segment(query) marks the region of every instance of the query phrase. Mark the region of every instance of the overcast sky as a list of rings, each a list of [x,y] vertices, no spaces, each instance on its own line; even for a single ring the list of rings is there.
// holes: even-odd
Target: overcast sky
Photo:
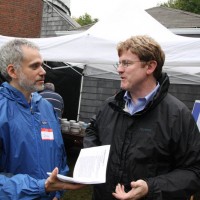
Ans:
[[[87,12],[93,19],[96,18],[101,19],[104,15],[106,13],[115,6],[119,3],[124,3],[127,1],[125,0],[71,0],[70,6],[71,8],[71,16],[74,17],[78,18],[79,16],[83,15]],[[159,3],[168,2],[168,0],[132,0],[133,2],[135,1],[135,4],[145,9],[157,6]]]

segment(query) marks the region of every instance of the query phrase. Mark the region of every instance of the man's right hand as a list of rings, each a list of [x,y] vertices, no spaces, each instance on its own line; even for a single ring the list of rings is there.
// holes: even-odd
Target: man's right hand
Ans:
[[[58,168],[56,167],[52,172],[50,176],[47,179],[45,183],[45,191],[48,192],[52,192],[62,190],[73,190],[80,189],[86,186],[87,185],[82,184],[78,184],[68,183],[60,181],[57,177],[58,172]]]

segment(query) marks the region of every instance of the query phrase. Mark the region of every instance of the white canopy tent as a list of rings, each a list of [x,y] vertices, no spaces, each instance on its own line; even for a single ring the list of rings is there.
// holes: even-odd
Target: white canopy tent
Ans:
[[[112,12],[101,21],[97,23],[87,31],[91,36],[93,36],[106,39],[110,41],[120,42],[134,35],[148,35],[152,37],[160,43],[165,52],[166,56],[166,61],[164,67],[164,71],[166,71],[170,77],[171,83],[186,84],[200,84],[200,38],[192,38],[180,36],[174,34],[169,30],[157,21],[145,11],[139,8],[134,6],[134,1],[129,0],[125,0]],[[95,73],[91,71],[91,75]]]
[[[80,67],[84,67],[84,72],[85,76],[98,77],[96,78],[118,79],[118,76],[115,68],[115,64],[118,60],[116,48],[116,44],[134,35],[149,35],[158,41],[164,50],[166,55],[166,61],[163,69],[169,74],[171,83],[184,84],[200,84],[200,38],[191,38],[175,35],[149,15],[148,13],[141,9],[134,6],[134,1],[130,0],[123,0],[120,5],[116,5],[112,12],[106,16],[92,27],[86,31],[82,33],[70,35],[48,38],[39,38],[35,39],[31,38],[26,38],[31,40],[39,45],[44,60],[66,62]],[[13,37],[0,36],[0,46],[12,38]]]

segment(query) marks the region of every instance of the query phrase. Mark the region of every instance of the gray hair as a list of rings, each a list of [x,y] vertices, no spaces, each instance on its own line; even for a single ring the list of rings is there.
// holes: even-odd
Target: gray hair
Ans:
[[[24,58],[23,52],[21,47],[24,46],[26,46],[30,48],[39,50],[39,47],[35,44],[25,39],[14,39],[4,44],[0,49],[0,71],[3,77],[9,82],[11,81],[11,77],[9,75],[7,71],[7,67],[9,64],[13,64],[16,69],[20,67],[22,62]]]
[[[47,82],[49,83],[45,83],[44,85],[44,89],[55,91],[55,87],[53,83]]]

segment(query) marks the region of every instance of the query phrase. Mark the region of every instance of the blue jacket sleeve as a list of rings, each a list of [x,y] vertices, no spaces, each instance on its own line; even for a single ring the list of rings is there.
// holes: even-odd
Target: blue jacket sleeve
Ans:
[[[0,199],[8,200],[27,199],[32,199],[39,198],[45,196],[46,196],[45,189],[45,179],[39,180],[33,178],[27,175],[23,174],[21,174],[15,175],[11,177],[6,177],[5,175],[1,175],[0,173]]]

